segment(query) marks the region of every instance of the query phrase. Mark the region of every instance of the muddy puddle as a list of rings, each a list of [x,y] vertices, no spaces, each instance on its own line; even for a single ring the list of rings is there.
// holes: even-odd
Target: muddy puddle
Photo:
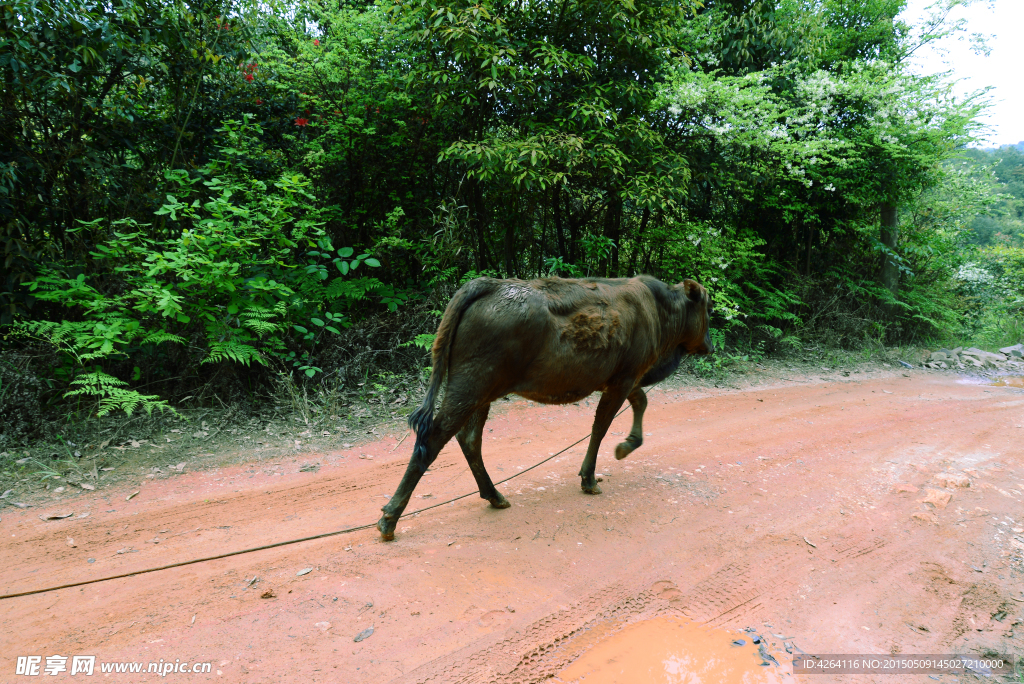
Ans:
[[[989,383],[990,386],[1005,387],[1013,387],[1024,388],[1024,376],[1008,376],[999,378],[993,382]]]
[[[783,673],[791,670],[790,657],[786,654],[771,654],[782,666],[766,661],[753,641],[756,635],[710,628],[685,620],[668,616],[636,623],[601,641],[563,670],[555,681],[571,684],[773,684],[784,682]]]

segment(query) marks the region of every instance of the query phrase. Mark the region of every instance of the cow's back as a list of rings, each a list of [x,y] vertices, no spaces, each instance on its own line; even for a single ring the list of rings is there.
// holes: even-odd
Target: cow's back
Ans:
[[[464,315],[456,337],[452,370],[461,365],[496,397],[510,392],[548,403],[572,402],[604,387],[607,382],[624,375],[641,374],[659,357],[659,318],[654,296],[639,279],[590,279],[580,280],[545,278],[532,281],[512,280],[492,281],[491,293],[475,302]]]

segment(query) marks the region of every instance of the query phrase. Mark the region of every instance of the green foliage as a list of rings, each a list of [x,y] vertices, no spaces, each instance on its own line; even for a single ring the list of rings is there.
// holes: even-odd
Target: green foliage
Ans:
[[[413,346],[418,347],[427,351],[431,350],[434,341],[436,337],[436,334],[430,333],[416,335],[411,341],[399,345],[405,347]]]
[[[171,192],[154,216],[165,218],[163,231],[128,218],[109,222],[98,220],[83,224],[78,230],[111,237],[99,243],[92,255],[97,272],[91,277],[48,266],[27,286],[39,300],[56,303],[69,310],[77,320],[26,322],[25,329],[70,352],[75,365],[144,352],[151,345],[187,343],[205,352],[200,363],[229,362],[266,365],[271,358],[294,360],[290,345],[311,348],[323,337],[350,325],[347,309],[370,293],[385,288],[375,277],[345,278],[361,266],[379,268],[379,260],[348,247],[335,250],[316,220],[305,178],[289,173],[268,184],[239,174],[238,148],[224,147],[222,156],[193,176],[184,172],[168,172]],[[78,387],[64,396],[98,395],[101,415],[117,408],[130,414],[138,405],[150,412],[154,399],[123,389],[124,383],[102,373],[88,373],[71,381]],[[222,132],[229,144],[260,133],[259,127],[247,122],[228,122]],[[298,363],[298,369],[311,376],[321,369]],[[114,292],[104,285],[112,275],[120,285]]]
[[[70,384],[75,388],[65,393],[64,397],[87,396],[97,397],[99,401],[97,416],[102,417],[113,411],[122,411],[129,416],[137,409],[141,407],[147,414],[151,414],[154,409],[175,411],[166,402],[161,400],[155,395],[144,395],[134,390],[126,389],[127,383],[100,371],[80,373]]]
[[[940,0],[919,27],[900,22],[903,0],[567,1],[557,6],[494,0],[402,0],[384,3],[256,3],[236,1],[93,5],[14,0],[0,17],[0,96],[5,104],[0,149],[0,320],[60,349],[52,386],[109,411],[158,407],[154,395],[132,394],[155,382],[245,368],[244,377],[272,381],[264,366],[316,380],[337,356],[324,353],[348,326],[371,314],[388,315],[425,298],[438,308],[456,287],[474,277],[625,277],[646,272],[673,282],[693,276],[712,291],[723,358],[757,358],[768,349],[792,349],[799,337],[828,334],[839,345],[974,334],[1011,338],[1020,308],[1016,250],[1024,246],[1024,163],[1018,151],[964,151],[977,128],[980,97],[954,98],[944,76],[915,76],[904,63],[920,46],[963,30],[954,9],[973,0]],[[898,206],[898,235],[881,224],[881,207]],[[422,333],[405,344],[428,349],[432,336]]]

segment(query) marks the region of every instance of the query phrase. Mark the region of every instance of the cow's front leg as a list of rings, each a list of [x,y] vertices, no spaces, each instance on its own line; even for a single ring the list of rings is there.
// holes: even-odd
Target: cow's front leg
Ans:
[[[597,453],[601,442],[605,435],[616,413],[626,398],[628,391],[619,389],[609,389],[604,392],[597,408],[590,441],[587,452],[579,473],[581,477],[581,487],[586,494],[600,494],[602,490],[597,484],[598,480],[595,475]]]
[[[622,460],[643,443],[643,431],[642,422],[644,413],[647,407],[646,395],[638,385],[627,397],[633,410],[633,423],[631,431],[625,440],[617,445],[615,452],[615,459]]]

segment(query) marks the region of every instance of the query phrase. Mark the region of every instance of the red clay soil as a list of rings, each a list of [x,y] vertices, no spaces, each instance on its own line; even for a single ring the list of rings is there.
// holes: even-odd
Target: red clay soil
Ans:
[[[1023,654],[1024,576],[1024,395],[1019,388],[975,385],[953,375],[914,371],[765,384],[740,390],[653,390],[645,423],[645,444],[621,463],[609,455],[629,428],[630,412],[616,419],[598,462],[604,494],[584,495],[576,475],[586,444],[501,486],[513,507],[495,511],[475,496],[400,521],[395,542],[382,543],[374,529],[83,587],[0,601],[0,682],[89,680],[81,675],[17,676],[17,656],[95,655],[100,662],[212,662],[211,674],[109,674],[105,681],[370,682],[536,682],[555,675],[603,637],[647,618],[681,616],[724,629],[756,628],[783,657],[784,643],[808,653],[945,654],[988,649]],[[376,521],[406,464],[410,445],[391,438],[359,449],[321,454],[319,472],[301,472],[293,459],[190,473],[23,510],[5,508],[0,525],[0,592],[7,593],[125,572]],[[519,401],[488,421],[484,458],[494,481],[514,474],[588,433],[596,401],[587,406],[541,406]],[[474,489],[473,479],[455,441],[447,446],[414,495],[410,511]],[[73,518],[44,522],[39,515],[74,511]],[[832,676],[787,677],[786,681],[829,682]],[[856,682],[897,680],[865,675]],[[918,674],[898,681],[934,681]]]

